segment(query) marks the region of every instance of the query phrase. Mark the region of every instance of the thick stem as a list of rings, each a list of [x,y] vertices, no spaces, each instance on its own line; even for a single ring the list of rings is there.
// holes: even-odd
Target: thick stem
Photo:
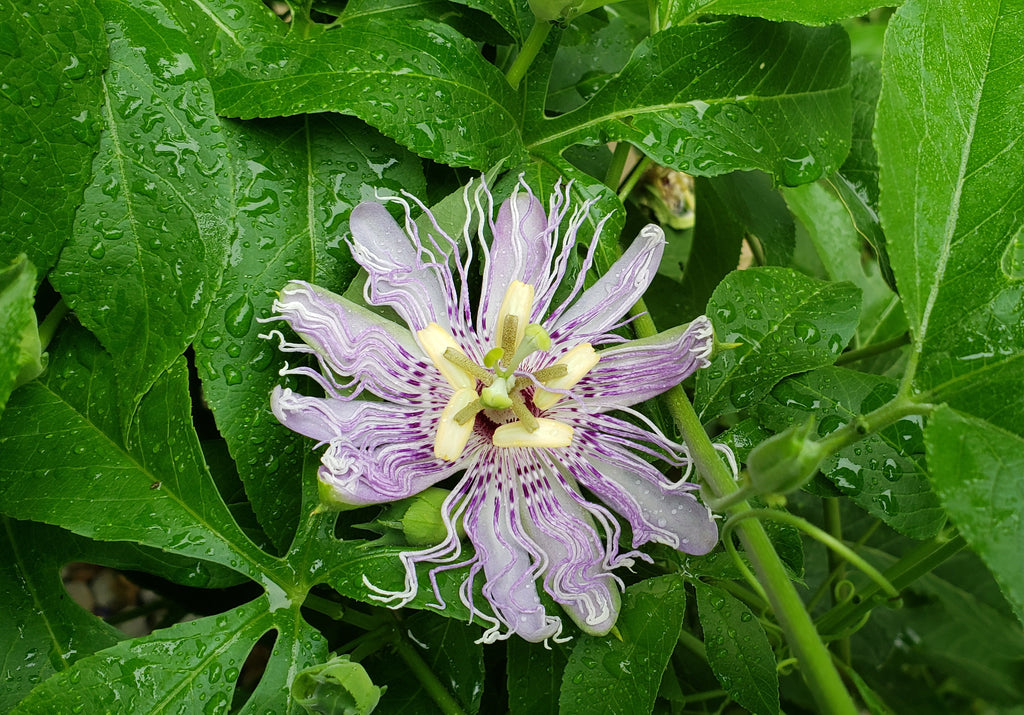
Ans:
[[[613,155],[607,170],[605,178],[603,183],[613,191],[617,191],[622,181],[622,177],[630,151],[631,146],[628,142],[619,141],[616,145]]]
[[[537,19],[522,48],[506,74],[506,78],[513,89],[517,89],[528,69],[538,54],[551,30],[552,23]]]
[[[799,660],[803,675],[821,711],[839,715],[854,715],[857,710],[834,665],[829,654],[769,538],[759,520],[749,519],[740,523],[736,530],[792,650]],[[666,393],[667,406],[687,445],[694,463],[714,495],[721,498],[737,490],[738,486],[729,470],[720,458],[682,387],[677,385]],[[649,315],[643,315],[632,323],[638,337],[649,337],[657,332]],[[729,512],[738,513],[751,509],[745,500],[730,508]],[[642,300],[630,311],[635,315],[647,312]]]
[[[43,322],[39,325],[38,332],[42,352],[47,349],[55,334],[57,328],[60,322],[69,311],[69,307],[62,298],[49,312]]]

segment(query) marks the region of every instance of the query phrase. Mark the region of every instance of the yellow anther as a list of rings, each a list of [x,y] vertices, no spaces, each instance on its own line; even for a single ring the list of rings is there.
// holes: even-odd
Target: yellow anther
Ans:
[[[527,430],[524,424],[518,421],[502,425],[495,430],[492,440],[495,447],[518,447],[551,448],[568,446],[571,442],[573,434],[573,428],[566,424],[553,420],[544,418],[537,418],[538,428],[532,431]]]
[[[599,361],[599,356],[590,343],[583,343],[576,346],[556,361],[551,367],[564,365],[566,369],[565,374],[544,381],[544,385],[558,389],[567,390],[575,386]],[[546,410],[558,402],[564,396],[559,393],[538,389],[533,396],[533,403],[539,410]]]
[[[498,313],[496,326],[499,331],[504,331],[506,324],[506,317],[515,315],[516,321],[514,340],[511,349],[506,346],[502,336],[498,335],[499,345],[505,349],[505,355],[510,358],[515,352],[522,340],[532,312],[535,294],[534,286],[518,281],[513,281],[507,290]]]
[[[476,387],[476,378],[444,357],[446,351],[450,349],[460,354],[465,355],[450,333],[436,323],[430,323],[427,327],[417,332],[417,337],[421,345],[438,370],[455,390]]]
[[[474,387],[456,390],[441,414],[434,443],[434,453],[437,458],[447,461],[454,461],[460,457],[473,431],[475,420],[468,419],[462,424],[458,424],[457,415],[479,398]]]

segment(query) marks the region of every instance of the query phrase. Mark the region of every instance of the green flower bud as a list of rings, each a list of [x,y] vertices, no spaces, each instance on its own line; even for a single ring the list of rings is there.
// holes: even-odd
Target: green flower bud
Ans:
[[[433,487],[425,490],[411,499],[408,507],[401,519],[401,529],[405,535],[406,541],[413,546],[431,546],[441,542],[447,537],[447,529],[441,517],[441,507],[450,492],[440,488]]]
[[[815,421],[813,415],[805,423],[794,425],[757,445],[751,452],[747,461],[747,467],[751,486],[756,494],[785,493],[798,489],[814,477],[822,460],[827,454],[827,450],[818,442],[812,438],[815,430]]]
[[[291,688],[292,698],[309,713],[328,715],[369,715],[376,707],[386,688],[375,686],[360,663],[351,662],[349,655],[339,655],[325,663],[302,670],[294,678]]]

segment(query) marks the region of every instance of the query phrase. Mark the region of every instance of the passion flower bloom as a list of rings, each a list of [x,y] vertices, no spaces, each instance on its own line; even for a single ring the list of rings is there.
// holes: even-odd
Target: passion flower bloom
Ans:
[[[523,181],[495,215],[492,195],[482,183],[463,194],[467,217],[459,241],[447,234],[418,200],[431,230],[418,228],[407,199],[385,198],[405,209],[404,228],[378,203],[362,203],[351,212],[351,252],[366,272],[365,303],[392,309],[400,324],[312,284],[291,281],[279,294],[272,319],[286,321],[304,343],[291,343],[274,330],[283,351],[314,354],[321,369],[285,367],[281,374],[306,374],[324,387],[326,397],[305,396],[278,386],[270,397],[273,413],[288,427],[327,446],[319,472],[321,499],[335,505],[369,505],[407,498],[451,476],[462,474],[441,506],[448,537],[434,547],[401,553],[406,576],[404,590],[389,592],[363,578],[374,595],[398,608],[418,593],[417,563],[433,564],[429,576],[439,609],[445,607],[435,578],[439,571],[469,567],[459,597],[489,627],[481,640],[488,642],[514,634],[534,643],[560,635],[562,618],[547,612],[538,594],[538,582],[585,633],[607,634],[618,616],[622,583],[612,570],[648,556],[638,551],[619,552],[620,526],[610,509],[630,523],[633,548],[655,541],[692,554],[706,554],[717,542],[717,526],[708,509],[694,497],[697,486],[684,480],[692,472],[685,446],[670,440],[631,406],[662,393],[708,363],[713,331],[707,317],[647,339],[628,341],[611,332],[652,281],[664,248],[663,231],[649,224],[605,275],[583,290],[598,240],[581,257],[576,238],[591,205],[570,209],[567,187],[556,187],[547,211]],[[473,610],[473,581],[481,571],[492,615]],[[653,457],[685,470],[683,481],[671,482],[651,462]],[[474,548],[464,558],[458,525]],[[482,253],[482,275],[473,272],[474,250]],[[469,287],[479,281],[482,287],[474,305]]]

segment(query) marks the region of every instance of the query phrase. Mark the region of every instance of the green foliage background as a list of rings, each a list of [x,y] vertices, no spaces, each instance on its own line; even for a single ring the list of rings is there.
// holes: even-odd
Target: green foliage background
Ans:
[[[292,1],[287,21],[256,0],[79,0],[58,4],[0,0],[0,579],[1,709],[16,712],[303,712],[288,690],[296,673],[344,650],[387,689],[378,712],[640,713],[721,712],[729,704],[756,713],[823,711],[853,698],[871,713],[951,713],[1021,707],[1024,600],[1024,169],[1024,8],[1018,2],[909,0],[891,14],[859,0],[628,0],[546,27],[518,0]],[[549,649],[517,641],[484,648],[458,597],[459,573],[439,579],[449,607],[439,613],[425,593],[398,614],[378,607],[363,583],[401,584],[401,533],[378,539],[354,526],[377,518],[373,509],[339,515],[314,513],[316,453],[272,417],[266,400],[284,362],[258,322],[285,281],[304,278],[343,294],[358,274],[344,241],[349,210],[361,201],[406,190],[435,206],[443,224],[461,225],[449,195],[482,171],[505,196],[520,173],[542,197],[567,178],[577,200],[596,199],[592,221],[612,215],[600,239],[597,271],[607,267],[640,225],[669,210],[643,172],[655,165],[694,176],[695,222],[668,226],[667,258],[645,301],[660,330],[707,313],[726,349],[687,387],[703,426],[745,461],[755,444],[811,417],[827,455],[814,479],[787,499],[753,494],[770,542],[743,541],[738,564],[721,548],[699,559],[654,547],[654,564],[628,574],[618,637],[576,636]],[[238,595],[225,607],[133,640],[70,602],[60,580],[61,565],[81,560],[150,575],[170,593],[205,589]],[[794,524],[817,523],[881,572],[901,593],[897,601]],[[794,630],[762,565],[770,560],[795,585],[818,633]],[[273,652],[255,689],[240,687],[239,672],[256,643],[269,634]],[[707,442],[676,419],[671,402],[653,402],[646,411],[671,435]],[[825,640],[833,653],[810,668],[805,649]],[[752,249],[754,267],[736,271],[743,244]],[[623,173],[629,145],[641,165]]]

